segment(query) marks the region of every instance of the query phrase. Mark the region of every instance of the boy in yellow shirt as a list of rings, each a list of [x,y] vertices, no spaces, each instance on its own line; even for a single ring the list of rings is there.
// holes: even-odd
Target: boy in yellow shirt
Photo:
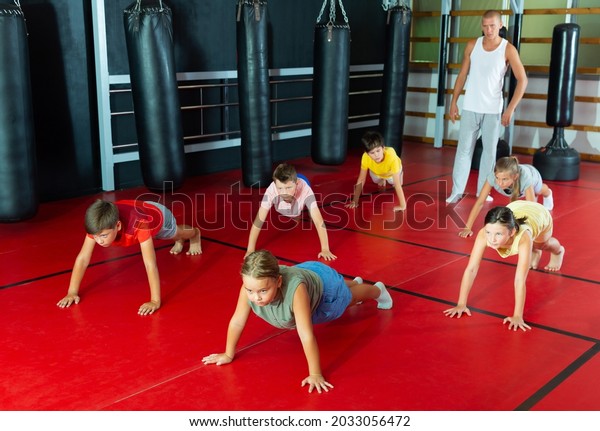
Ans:
[[[346,205],[346,208],[356,208],[366,180],[367,172],[369,172],[372,179],[379,187],[385,189],[387,184],[393,185],[400,204],[393,207],[393,211],[402,211],[406,209],[406,201],[402,187],[403,173],[401,160],[392,147],[385,147],[382,135],[374,131],[366,131],[362,138],[362,142],[365,148],[365,152],[362,157],[361,162],[361,168],[357,182],[354,187],[354,194],[351,202]]]

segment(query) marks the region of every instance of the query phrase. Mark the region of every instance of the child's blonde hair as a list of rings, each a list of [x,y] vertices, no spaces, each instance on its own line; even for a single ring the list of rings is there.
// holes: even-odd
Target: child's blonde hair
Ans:
[[[258,250],[248,255],[244,260],[241,270],[241,275],[245,275],[256,279],[265,278],[277,278],[280,274],[279,264],[277,259],[267,250]]]
[[[511,201],[517,200],[520,195],[520,175],[519,163],[517,158],[513,156],[503,157],[497,160],[494,170],[494,173],[504,172],[507,173],[513,177],[513,183],[511,195]]]
[[[117,207],[114,203],[98,199],[91,205],[87,208],[85,215],[85,228],[87,233],[94,235],[106,229],[111,229],[115,228],[119,220],[119,212]]]

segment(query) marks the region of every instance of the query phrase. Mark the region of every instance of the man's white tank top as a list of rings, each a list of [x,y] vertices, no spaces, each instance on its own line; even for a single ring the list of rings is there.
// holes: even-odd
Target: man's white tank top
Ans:
[[[470,55],[470,65],[463,104],[463,109],[477,113],[486,114],[497,114],[502,112],[503,108],[503,79],[508,67],[505,54],[507,43],[507,39],[502,39],[502,41],[494,51],[488,52],[482,47],[483,37],[479,37],[476,41],[475,45]]]

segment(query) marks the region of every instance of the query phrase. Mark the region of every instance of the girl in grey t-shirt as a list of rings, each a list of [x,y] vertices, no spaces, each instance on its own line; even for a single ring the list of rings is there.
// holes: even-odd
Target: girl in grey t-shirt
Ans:
[[[543,197],[543,206],[549,210],[553,210],[553,197],[551,189],[543,182],[540,173],[535,167],[525,164],[519,164],[517,158],[513,156],[499,158],[495,166],[494,171],[489,173],[486,181],[470,213],[464,229],[459,232],[459,236],[464,238],[473,235],[472,227],[485,202],[485,199],[493,188],[500,194],[509,197],[511,202],[523,197],[529,201],[536,202],[539,194]]]

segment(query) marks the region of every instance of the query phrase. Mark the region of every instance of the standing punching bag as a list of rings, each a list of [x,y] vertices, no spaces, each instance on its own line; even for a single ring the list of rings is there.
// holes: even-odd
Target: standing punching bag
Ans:
[[[270,109],[270,93],[268,59],[268,48],[266,2],[261,0],[238,0],[237,22],[238,82],[241,138],[241,160],[243,181],[246,186],[266,187],[271,181],[272,167],[271,122]]]
[[[580,28],[577,24],[567,23],[554,26],[551,54],[546,121],[547,125],[554,126],[553,137],[549,143],[534,154],[533,165],[540,173],[543,179],[568,181],[577,179],[579,175],[580,157],[577,151],[569,147],[564,138],[564,127],[571,126],[573,119],[577,58]]]
[[[349,90],[350,31],[346,15],[340,0],[339,5],[344,17],[344,22],[336,22],[336,7],[335,0],[330,0],[330,8],[329,19],[328,23],[322,23],[321,19],[327,0],[325,0],[316,24],[314,34],[314,58],[312,116],[312,130],[311,153],[312,159],[315,163],[325,165],[339,165],[345,161],[347,150]]]
[[[36,174],[34,128],[29,69],[29,61],[25,20],[20,6],[14,5],[0,4],[0,176],[0,222],[19,221],[31,217],[36,213],[38,205]]]
[[[174,59],[171,9],[159,1],[143,1],[139,0],[124,9],[124,21],[138,144],[141,167],[144,184],[151,190],[167,191],[182,185],[184,177],[185,164],[181,116]]]
[[[394,148],[400,157],[402,150],[402,141],[404,125],[408,78],[409,71],[410,35],[412,12],[407,6],[389,8],[386,36],[387,42],[386,57],[384,65],[380,121],[380,126],[385,145]]]

